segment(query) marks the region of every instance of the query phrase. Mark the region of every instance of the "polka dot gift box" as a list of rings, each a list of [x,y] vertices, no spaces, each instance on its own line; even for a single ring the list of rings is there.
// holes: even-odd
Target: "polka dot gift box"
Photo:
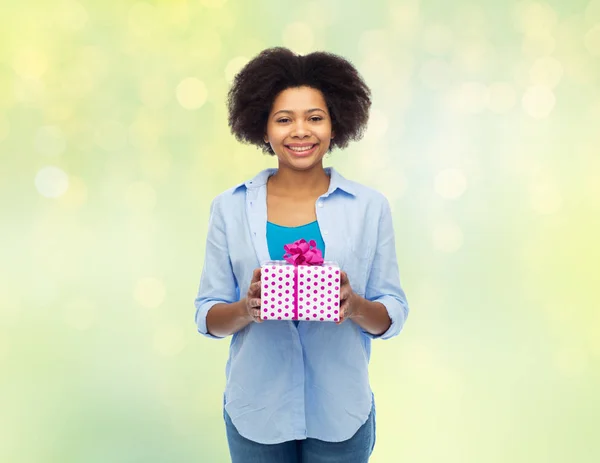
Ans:
[[[261,320],[275,320],[329,321],[334,322],[339,321],[340,290],[340,269],[336,263],[324,261],[314,241],[300,240],[285,246],[286,254],[283,261],[271,261],[264,263],[261,267]]]

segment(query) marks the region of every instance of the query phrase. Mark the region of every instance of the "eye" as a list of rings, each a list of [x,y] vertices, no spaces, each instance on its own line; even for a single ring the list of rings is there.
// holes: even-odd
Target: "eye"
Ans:
[[[322,119],[322,118],[318,116],[314,116],[310,118],[311,121],[316,122],[321,121]]]
[[[285,123],[289,121],[289,118],[283,118],[276,121],[279,123]]]

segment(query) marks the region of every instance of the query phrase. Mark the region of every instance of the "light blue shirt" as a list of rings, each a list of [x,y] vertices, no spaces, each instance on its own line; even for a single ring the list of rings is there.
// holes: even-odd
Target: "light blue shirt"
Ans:
[[[237,430],[242,436],[259,443],[272,444],[309,437],[336,443],[349,439],[366,421],[371,410],[373,398],[368,373],[372,338],[388,339],[399,334],[408,315],[408,304],[400,283],[391,213],[387,199],[377,191],[344,178],[332,168],[325,168],[331,182],[328,191],[318,198],[315,205],[317,220],[327,251],[327,260],[334,261],[346,272],[353,291],[369,300],[383,303],[393,323],[381,336],[372,336],[351,320],[342,323],[301,321],[297,327],[290,321],[268,321],[250,324],[232,336],[226,368],[225,408]],[[195,304],[195,320],[200,333],[211,338],[219,339],[207,332],[206,317],[208,312],[215,304],[236,302],[247,293],[254,269],[270,259],[266,236],[267,222],[266,181],[277,169],[266,169],[251,180],[236,186],[217,196],[211,205],[204,265]]]

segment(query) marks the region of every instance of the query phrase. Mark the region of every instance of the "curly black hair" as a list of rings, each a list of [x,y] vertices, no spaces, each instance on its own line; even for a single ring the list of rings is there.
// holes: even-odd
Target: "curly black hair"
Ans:
[[[330,115],[335,136],[331,141],[330,150],[336,147],[345,148],[351,140],[358,140],[362,138],[368,121],[371,102],[371,92],[354,66],[347,60],[337,55],[326,52],[315,52],[305,55],[298,55],[283,46],[264,50],[244,66],[235,77],[228,94],[227,106],[229,114],[228,123],[235,138],[241,142],[256,145],[266,153],[275,155],[270,145],[263,141],[269,114],[276,96],[285,89],[306,86],[319,90],[323,93]]]

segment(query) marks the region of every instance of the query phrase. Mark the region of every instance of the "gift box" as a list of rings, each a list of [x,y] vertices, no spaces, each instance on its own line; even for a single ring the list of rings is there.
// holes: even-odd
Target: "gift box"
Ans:
[[[300,240],[294,243],[285,246],[286,254],[283,261],[270,261],[261,265],[261,308],[260,315],[262,320],[285,320],[324,321],[339,322],[340,290],[340,267],[334,262],[324,261],[313,241]]]

